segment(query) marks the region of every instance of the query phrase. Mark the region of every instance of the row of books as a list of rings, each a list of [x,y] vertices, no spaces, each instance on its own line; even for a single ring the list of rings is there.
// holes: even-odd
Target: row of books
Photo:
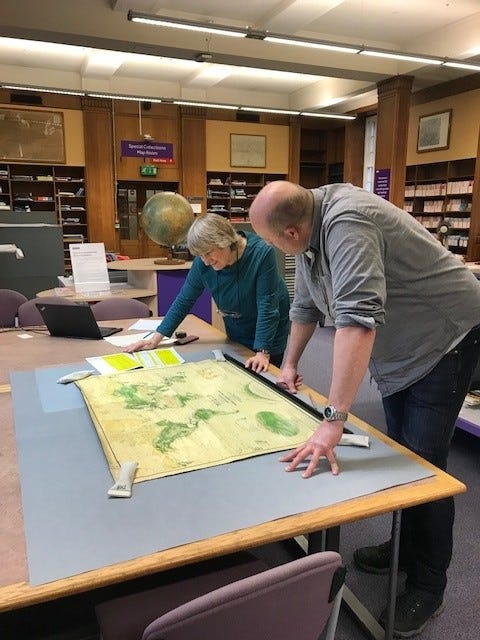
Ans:
[[[405,197],[410,198],[408,197],[442,196],[454,194],[468,194],[473,192],[473,180],[467,180],[458,180],[446,182],[439,182],[424,184],[411,184],[405,186]]]

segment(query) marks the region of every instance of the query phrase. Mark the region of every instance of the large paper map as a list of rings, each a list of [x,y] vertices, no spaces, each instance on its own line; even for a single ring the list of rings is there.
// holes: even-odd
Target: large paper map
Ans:
[[[305,441],[318,425],[318,418],[243,369],[229,362],[206,360],[163,368],[143,369],[87,378],[76,383],[81,390],[89,409],[113,476],[117,476],[120,464],[125,461],[134,461],[138,463],[136,482],[203,468],[266,453],[293,448]]]

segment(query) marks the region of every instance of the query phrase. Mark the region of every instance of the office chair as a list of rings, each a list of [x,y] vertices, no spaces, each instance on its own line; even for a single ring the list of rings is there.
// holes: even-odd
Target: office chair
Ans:
[[[9,289],[0,289],[0,327],[12,327],[16,326],[17,314],[19,306],[28,300],[26,296],[19,292]]]
[[[67,305],[72,305],[76,303],[70,299],[57,296],[45,296],[43,297],[36,297],[25,302],[18,307],[18,322],[20,327],[33,326],[37,326],[44,325],[44,321],[40,313],[36,307],[36,303],[51,303]]]
[[[111,297],[95,303],[92,307],[93,313],[97,321],[102,320],[113,320],[135,318],[144,318],[152,316],[152,312],[146,304],[136,299],[116,297]]]
[[[196,640],[203,638],[211,640],[264,640],[271,638],[278,640],[316,640],[325,628],[327,640],[334,639],[345,575],[340,556],[337,552],[322,552],[300,558],[271,569],[265,568],[264,563],[256,560],[225,569],[194,576],[190,579],[164,585],[152,590],[123,597],[97,605],[96,612],[102,640]]]

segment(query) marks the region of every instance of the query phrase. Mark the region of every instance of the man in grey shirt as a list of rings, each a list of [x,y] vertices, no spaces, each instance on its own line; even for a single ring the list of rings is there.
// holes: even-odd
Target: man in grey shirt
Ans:
[[[294,394],[303,380],[297,369],[300,358],[319,321],[329,317],[335,326],[332,378],[324,419],[307,442],[281,459],[288,462],[287,471],[293,471],[302,461],[309,460],[303,477],[311,477],[321,457],[326,457],[334,474],[340,473],[334,450],[341,437],[343,425],[367,368],[377,383],[383,399],[389,436],[442,469],[446,469],[449,445],[480,351],[480,284],[468,269],[411,216],[380,197],[348,184],[335,184],[309,190],[290,182],[275,181],[261,189],[250,209],[250,220],[255,231],[268,242],[296,258],[295,294],[290,313],[292,324],[289,343],[279,381]],[[453,497],[403,511],[399,563],[407,572],[407,590],[397,598],[394,632],[397,637],[409,637],[421,631],[430,617],[442,611],[447,569],[451,560],[454,511]],[[380,546],[357,549],[353,559],[361,569],[374,573],[387,573],[390,561],[390,540]],[[379,621],[385,625],[385,611]]]

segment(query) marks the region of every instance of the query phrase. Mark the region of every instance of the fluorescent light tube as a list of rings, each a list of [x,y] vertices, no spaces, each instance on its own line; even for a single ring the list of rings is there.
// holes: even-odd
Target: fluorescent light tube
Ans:
[[[238,110],[245,111],[261,112],[270,113],[275,113],[289,115],[297,115],[300,113],[299,110],[291,110],[271,108],[253,107],[249,107],[241,106]]]
[[[278,35],[267,35],[263,41],[268,42],[312,48],[347,53],[357,53],[361,50],[359,46],[352,45],[352,46],[340,44],[310,40],[306,40],[290,38]]]
[[[444,62],[442,59],[432,58],[421,56],[422,55],[413,54],[390,52],[378,50],[364,49],[358,52],[362,55],[385,58],[402,60],[416,62],[424,63],[425,64],[440,65]]]
[[[212,23],[203,23],[192,21],[179,21],[168,17],[151,15],[139,13],[133,11],[129,11],[128,16],[128,20],[135,22],[158,26],[194,31],[202,33],[209,33],[233,37],[246,37],[249,32],[247,29],[238,29],[234,27],[230,27],[225,25],[216,25]]]

